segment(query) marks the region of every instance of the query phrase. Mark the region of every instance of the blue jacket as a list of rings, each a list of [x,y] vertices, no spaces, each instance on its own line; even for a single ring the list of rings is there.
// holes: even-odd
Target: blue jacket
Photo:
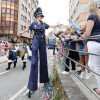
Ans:
[[[67,48],[70,49],[75,50],[75,46],[76,42],[70,42],[72,43],[68,43],[73,40],[72,39],[66,39],[65,41],[67,44]]]

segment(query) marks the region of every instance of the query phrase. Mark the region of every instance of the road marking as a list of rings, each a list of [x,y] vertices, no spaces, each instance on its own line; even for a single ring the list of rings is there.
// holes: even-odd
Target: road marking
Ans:
[[[23,96],[25,96],[28,91],[29,93],[29,90],[27,90],[24,94],[23,92]]]
[[[11,71],[6,71],[1,73],[0,74],[1,75],[2,75]]]
[[[13,100],[18,97],[21,93],[27,89],[27,85],[25,85],[22,89],[17,92],[14,96],[9,99],[9,100]]]

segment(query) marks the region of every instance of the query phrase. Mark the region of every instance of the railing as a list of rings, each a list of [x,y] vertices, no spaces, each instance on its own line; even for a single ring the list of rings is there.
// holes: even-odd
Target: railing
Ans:
[[[69,42],[79,41],[91,39],[95,39],[100,38],[100,35],[94,35],[96,36],[91,36],[84,39],[79,39],[71,41]]]
[[[70,59],[68,60],[72,61],[77,64],[83,67],[84,68],[85,68],[91,72],[99,76],[100,78],[100,74],[90,69],[89,67],[85,66],[82,64],[69,57],[63,53],[62,55],[66,58],[64,59]],[[92,89],[87,85],[89,84],[87,84],[79,77],[80,76],[76,74],[76,71],[73,72],[73,73],[85,86],[93,93],[100,99],[100,96],[93,91],[93,89]],[[66,48],[63,48],[67,51],[65,52],[69,51],[73,51],[76,52],[85,53],[89,55],[91,55],[100,56],[100,54],[91,53],[83,51],[79,51]],[[91,39],[95,39],[100,38],[100,35],[95,35],[97,36],[92,36],[85,39],[79,39],[71,41],[70,42],[70,43],[73,42],[85,40]],[[66,67],[70,70],[72,69],[68,66],[67,66],[65,62],[63,60],[63,63],[65,66]],[[60,48],[61,50],[61,47]],[[60,54],[61,54],[61,53],[60,52]]]

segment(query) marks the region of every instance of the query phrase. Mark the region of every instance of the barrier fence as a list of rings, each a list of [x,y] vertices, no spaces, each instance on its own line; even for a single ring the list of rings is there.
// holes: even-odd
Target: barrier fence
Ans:
[[[89,67],[85,66],[77,61],[69,57],[64,53],[59,53],[63,55],[64,58],[65,56],[65,59],[70,59],[68,60],[72,61],[77,64],[83,67],[84,68],[85,68],[91,72],[99,76],[100,78],[100,73],[98,73],[90,69]],[[100,96],[96,93],[93,91],[94,90],[90,88],[87,83],[86,83],[79,77],[80,76],[76,74],[76,71],[72,73],[85,85],[85,86],[93,93],[98,97],[99,100],[100,98]],[[100,56],[100,54],[96,54],[83,51],[74,50],[66,48],[63,48],[64,49],[65,49],[68,54],[67,50],[68,51],[79,52],[88,54],[89,55]],[[92,36],[85,39],[79,39],[70,41],[69,43],[79,41],[91,39],[100,39],[100,35],[95,35],[97,36]],[[68,66],[67,66],[65,62],[63,60],[63,63],[65,66],[66,67],[70,70],[72,69]],[[60,49],[62,49],[62,48],[61,46]]]

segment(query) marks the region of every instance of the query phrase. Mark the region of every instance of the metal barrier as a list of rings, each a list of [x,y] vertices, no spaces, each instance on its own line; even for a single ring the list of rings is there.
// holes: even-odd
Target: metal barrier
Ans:
[[[83,40],[94,39],[100,38],[100,35],[94,35],[96,36],[91,36],[84,39],[79,39],[71,41],[69,42],[81,41]]]
[[[78,62],[73,59],[72,59],[63,53],[59,53],[62,54],[67,60],[67,58],[75,63],[79,64],[80,65],[84,68],[85,68],[90,71],[99,76],[100,76],[100,74],[92,70],[86,66],[85,66],[82,64]],[[100,96],[93,91],[94,90],[90,88],[79,76],[75,73],[77,71],[73,72],[73,73],[85,86],[93,93],[100,99]],[[71,41],[70,44],[72,42],[86,40],[91,39],[95,39],[100,38],[100,35],[95,35],[97,36],[92,36],[85,39],[80,39]],[[70,49],[64,48],[65,50],[70,51],[78,52],[85,53],[91,55],[100,56],[100,54],[96,54],[83,51],[79,51]],[[70,71],[71,69],[69,66],[68,67],[64,61],[63,63]],[[60,47],[60,49],[61,49],[61,48]]]

